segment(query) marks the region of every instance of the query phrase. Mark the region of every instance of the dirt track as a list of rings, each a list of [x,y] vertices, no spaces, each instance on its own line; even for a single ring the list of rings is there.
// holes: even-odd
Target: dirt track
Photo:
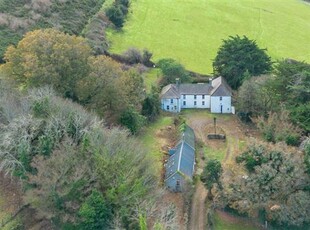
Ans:
[[[206,207],[205,202],[207,194],[207,191],[204,186],[199,180],[196,186],[196,190],[193,197],[191,208],[191,215],[189,224],[188,229],[193,230],[204,230],[206,225],[205,221],[205,217]]]
[[[245,139],[244,129],[238,120],[236,116],[230,115],[229,117],[225,116],[218,116],[217,119],[218,128],[225,132],[227,139],[227,145],[225,158],[223,163],[233,158],[235,153],[239,151],[239,141]],[[204,230],[206,225],[206,203],[207,191],[200,181],[196,185],[196,189],[193,196],[189,223],[188,228],[190,230]],[[215,141],[211,141],[207,139],[207,128],[213,125],[213,116],[206,116],[206,112],[193,112],[184,116],[187,118],[187,123],[194,129],[197,140],[198,139],[204,143],[204,145],[209,146],[214,149],[216,149],[218,144],[221,144]],[[205,161],[203,157],[204,152],[198,152],[197,157],[199,161],[196,172],[200,174],[205,164]]]

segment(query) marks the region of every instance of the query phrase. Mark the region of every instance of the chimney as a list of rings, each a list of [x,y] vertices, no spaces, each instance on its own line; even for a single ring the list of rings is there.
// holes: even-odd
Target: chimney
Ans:
[[[180,83],[180,79],[178,78],[176,78],[176,86],[179,87]]]

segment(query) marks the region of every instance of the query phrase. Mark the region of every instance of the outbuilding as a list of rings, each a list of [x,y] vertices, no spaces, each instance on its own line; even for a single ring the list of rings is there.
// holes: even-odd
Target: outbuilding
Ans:
[[[195,168],[195,135],[193,129],[186,125],[182,133],[181,138],[175,148],[171,151],[169,151],[171,154],[165,166],[166,171],[165,176],[165,184],[167,188],[171,191],[176,192],[182,192],[187,181],[191,181],[193,177]]]

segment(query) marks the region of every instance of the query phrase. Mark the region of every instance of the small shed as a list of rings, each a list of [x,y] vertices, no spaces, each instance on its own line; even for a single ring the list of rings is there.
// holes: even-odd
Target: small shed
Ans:
[[[186,180],[192,180],[194,172],[195,160],[195,135],[193,129],[186,125],[184,131],[181,135],[180,141],[178,143],[175,148],[175,152],[170,156],[165,166],[166,171],[165,176],[165,184],[168,189],[174,192],[182,192],[185,184]]]

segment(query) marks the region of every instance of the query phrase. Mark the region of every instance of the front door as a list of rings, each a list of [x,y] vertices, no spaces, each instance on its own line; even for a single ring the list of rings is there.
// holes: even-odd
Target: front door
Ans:
[[[223,105],[220,105],[220,110],[222,114],[223,112]]]

